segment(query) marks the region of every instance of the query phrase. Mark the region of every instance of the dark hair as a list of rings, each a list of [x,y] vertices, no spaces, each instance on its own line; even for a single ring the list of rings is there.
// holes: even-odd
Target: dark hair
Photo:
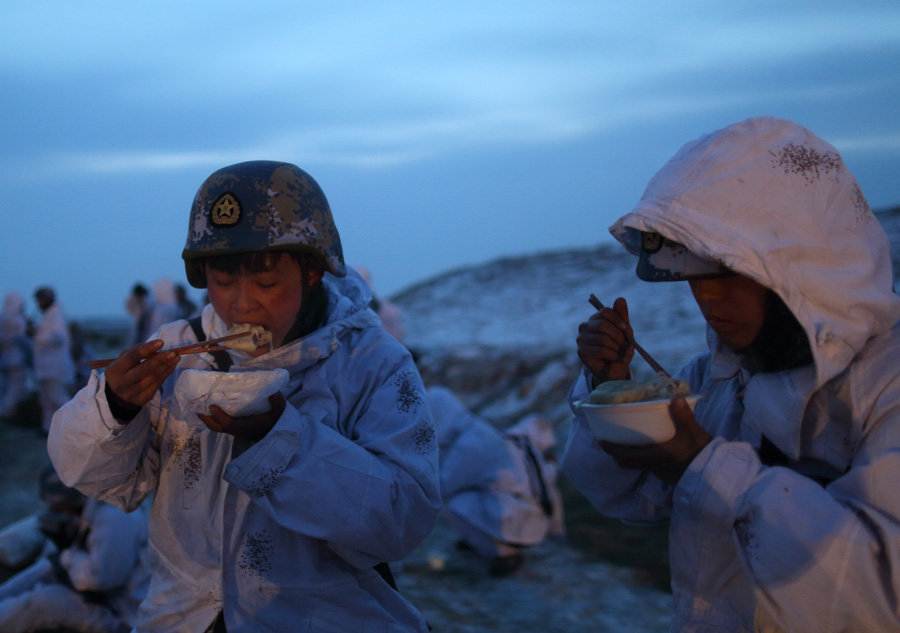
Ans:
[[[760,331],[752,343],[742,352],[765,373],[772,373],[802,367],[814,362],[807,334],[794,315],[778,295],[770,290],[766,316]]]
[[[35,299],[42,301],[47,301],[52,304],[55,300],[55,293],[52,288],[48,286],[44,286],[37,289],[34,294]]]
[[[203,257],[198,259],[203,271],[207,264],[211,269],[228,274],[237,274],[243,272],[257,273],[264,272],[271,269],[274,257],[281,253],[287,253],[301,268],[306,269],[322,268],[316,256],[311,253],[292,251],[256,251],[245,253],[235,253]]]

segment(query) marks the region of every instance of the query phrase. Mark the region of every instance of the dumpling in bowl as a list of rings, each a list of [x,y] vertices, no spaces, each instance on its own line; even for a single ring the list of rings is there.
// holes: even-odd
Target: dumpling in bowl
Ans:
[[[614,380],[605,382],[597,386],[590,394],[587,400],[588,404],[617,404],[644,401],[649,388],[647,384],[639,381],[631,380]]]
[[[591,393],[586,402],[590,404],[617,404],[639,402],[662,399],[670,399],[676,396],[690,396],[690,385],[685,381],[681,381],[665,375],[661,374],[654,380],[647,383],[633,380],[626,380],[608,381],[599,385]]]

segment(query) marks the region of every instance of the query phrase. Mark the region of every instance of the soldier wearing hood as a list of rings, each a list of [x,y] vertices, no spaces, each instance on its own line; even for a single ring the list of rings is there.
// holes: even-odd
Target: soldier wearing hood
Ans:
[[[393,588],[386,562],[403,560],[431,531],[440,507],[436,439],[421,380],[409,352],[381,328],[362,278],[346,270],[340,239],[324,194],[312,177],[292,164],[255,160],[220,169],[207,178],[194,199],[183,257],[189,284],[207,290],[210,301],[199,318],[164,324],[150,340],[127,350],[103,372],[94,372],[87,386],[54,417],[48,451],[65,483],[129,511],[155,491],[149,528],[152,583],[138,615],[137,630],[150,632],[366,630],[427,631],[423,616]],[[235,372],[282,370],[288,374],[286,385],[268,399],[264,412],[235,418],[216,406],[198,414],[179,405],[187,369]],[[223,337],[234,325],[263,326],[271,335],[271,344],[182,356],[166,350],[172,346]]]
[[[637,276],[651,282],[686,280],[706,321],[709,348],[678,373],[700,397],[693,414],[682,397],[673,399],[668,409],[677,433],[669,442],[647,446],[624,446],[594,441],[588,428],[576,418],[560,468],[603,514],[634,522],[669,521],[670,557],[674,603],[673,631],[883,631],[900,629],[900,553],[900,499],[894,490],[900,473],[900,386],[900,299],[894,292],[889,240],[837,150],[804,128],[789,121],[766,117],[746,120],[687,143],[652,179],[639,203],[609,230],[638,259]],[[601,382],[628,377],[634,350],[625,339],[630,330],[626,301],[621,298],[580,325],[577,346],[585,370],[570,392],[571,404]]]

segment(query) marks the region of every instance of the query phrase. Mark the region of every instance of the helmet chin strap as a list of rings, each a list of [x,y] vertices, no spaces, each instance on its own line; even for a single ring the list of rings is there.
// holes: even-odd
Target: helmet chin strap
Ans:
[[[309,263],[304,263],[301,267],[301,305],[295,322],[281,344],[284,345],[306,335],[315,330],[323,319],[328,304],[324,297],[321,285],[315,289],[311,288],[310,284]]]
[[[301,268],[301,303],[300,312],[298,315],[298,321],[310,310],[309,299],[309,265],[305,261]]]

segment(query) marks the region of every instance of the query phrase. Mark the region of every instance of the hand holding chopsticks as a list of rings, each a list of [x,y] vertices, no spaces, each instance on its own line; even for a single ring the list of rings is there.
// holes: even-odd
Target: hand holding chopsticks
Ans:
[[[669,375],[658,362],[637,343],[632,336],[626,333],[626,337],[628,341],[634,348],[656,372],[669,376]],[[596,308],[598,311],[604,309],[605,306],[602,303],[594,294],[591,294],[589,300],[592,306]]]
[[[193,354],[227,349],[226,345],[220,345],[222,342],[250,335],[250,331],[243,332],[209,340],[167,349],[159,350],[157,353],[173,352],[179,355]],[[89,369],[98,369],[106,367],[116,361],[119,358],[113,358],[109,359],[93,360],[88,362]]]

